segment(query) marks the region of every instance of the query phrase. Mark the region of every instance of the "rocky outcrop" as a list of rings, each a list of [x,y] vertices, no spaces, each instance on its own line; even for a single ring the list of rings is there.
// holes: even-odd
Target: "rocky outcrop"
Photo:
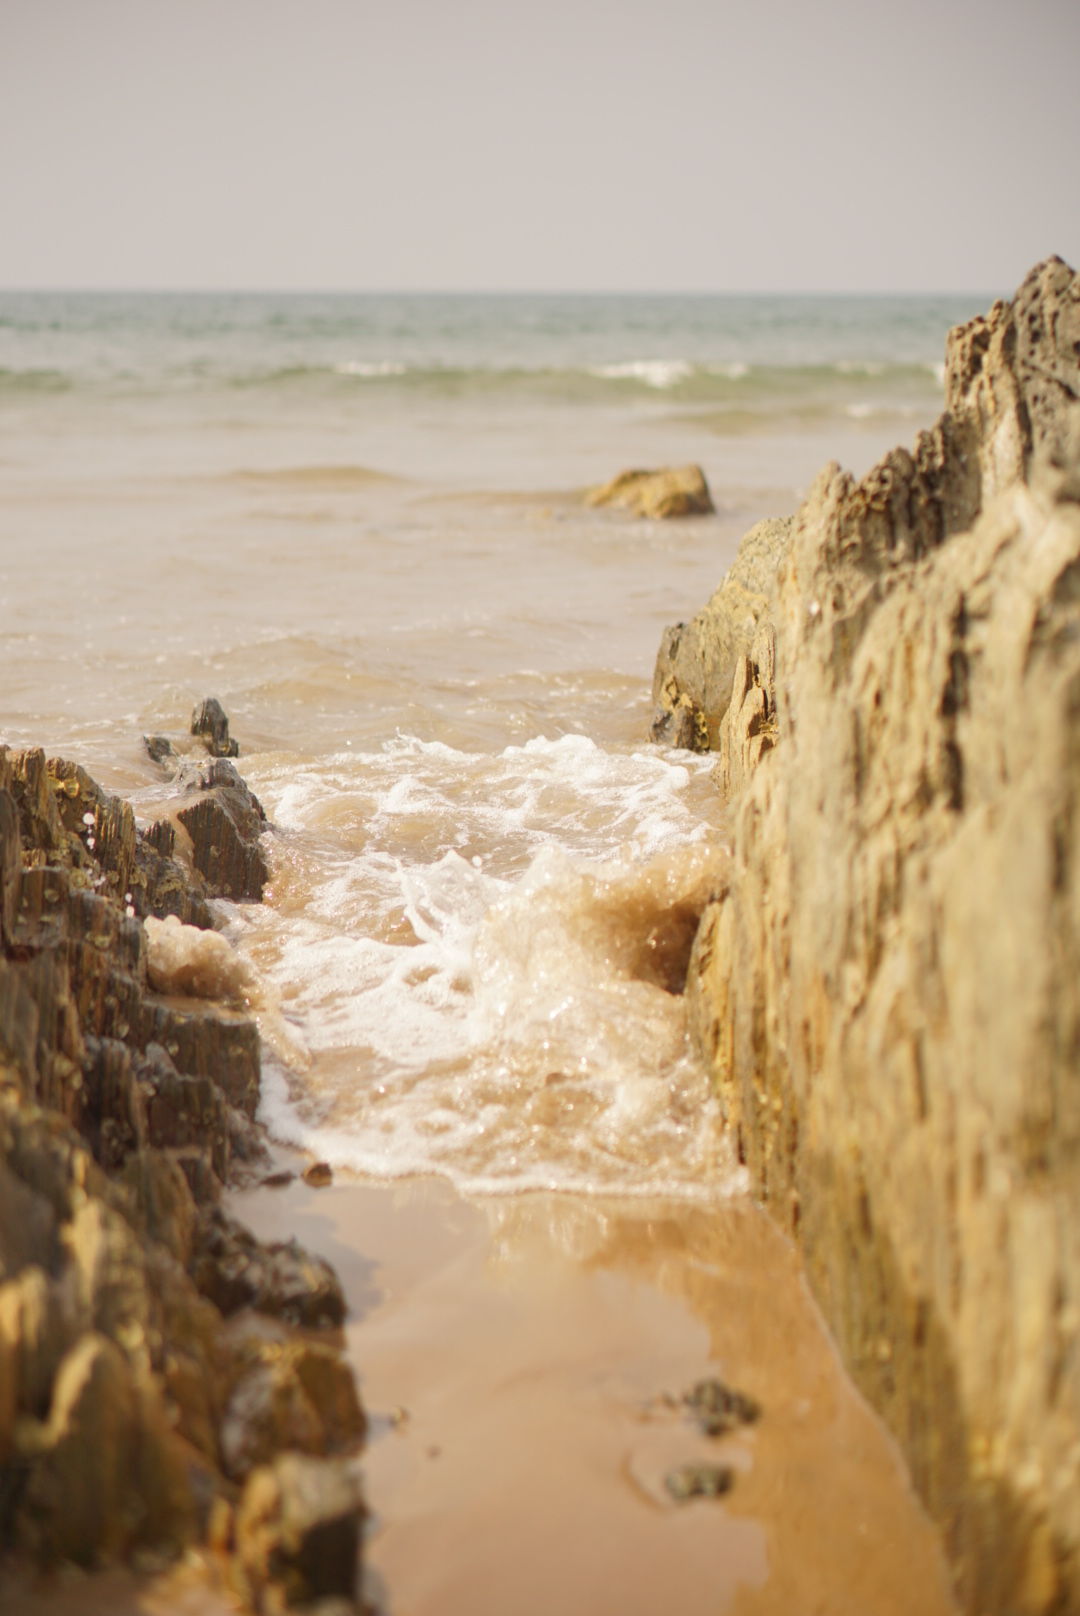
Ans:
[[[654,675],[652,696],[654,701],[653,740],[704,753],[717,746],[721,721],[730,699],[738,660],[748,652],[755,639],[759,623],[768,619],[776,598],[778,559],[789,538],[791,519],[767,519],[757,524],[745,537],[729,573],[706,607],[690,622],[677,624],[665,631]]]
[[[752,534],[754,564],[773,573],[762,609],[747,613],[739,564],[692,632],[704,643],[709,621],[741,624],[713,654],[735,662],[728,690],[690,684],[679,643],[662,649],[659,685],[668,711],[685,695],[718,753],[717,781],[730,802],[732,877],[704,911],[686,985],[693,1024],[756,1191],[801,1244],[816,1292],[858,1382],[898,1436],[921,1494],[941,1524],[966,1611],[1031,1616],[1080,1609],[1080,424],[1080,280],[1058,259],[1034,269],[1014,299],[950,335],[946,412],[910,451],[895,450],[859,482],[830,465],[791,524],[775,526],[767,564]]]
[[[260,1161],[265,1152],[253,1121],[260,1082],[256,1026],[240,1011],[200,998],[179,999],[183,939],[202,936],[175,918],[209,925],[209,883],[174,855],[173,821],[139,830],[130,809],[70,763],[0,750],[0,1545],[4,1552],[44,1564],[65,1560],[89,1567],[148,1548],[171,1553],[194,1541],[213,1541],[225,1555],[239,1590],[255,1599],[275,1576],[287,1592],[303,1582],[272,1569],[306,1553],[333,1498],[334,1594],[352,1596],[345,1544],[356,1544],[360,1505],[352,1479],[350,1525],[341,1466],[362,1440],[364,1421],[340,1342],[345,1300],[333,1271],[294,1242],[263,1246],[219,1207],[222,1184],[239,1163]],[[286,1449],[306,1455],[302,1488],[285,1469],[277,1513],[262,1520],[261,1552],[271,1568],[259,1582],[236,1530],[250,1476],[275,1465]],[[232,764],[216,761],[199,775],[200,802],[222,793],[249,841],[263,821]],[[152,978],[144,921],[166,915]],[[245,981],[218,958],[229,945],[214,938],[218,980]],[[311,1530],[294,1533],[297,1495]],[[274,1547],[273,1522],[298,1540]]]
[[[593,507],[610,506],[626,510],[638,516],[659,519],[713,513],[714,507],[704,474],[696,464],[658,470],[630,470],[622,472],[607,484],[590,490],[586,495],[586,504]]]

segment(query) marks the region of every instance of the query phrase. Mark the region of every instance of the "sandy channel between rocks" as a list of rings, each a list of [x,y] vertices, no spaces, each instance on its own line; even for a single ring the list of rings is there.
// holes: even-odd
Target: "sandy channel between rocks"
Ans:
[[[371,1427],[361,1463],[370,1512],[362,1593],[377,1616],[658,1616],[913,1616],[956,1616],[938,1536],[916,1500],[894,1445],[846,1377],[789,1246],[761,1210],[745,1201],[712,1206],[546,1195],[467,1201],[442,1180],[373,1183],[340,1177],[320,1191],[302,1181],[231,1193],[230,1206],[264,1240],[295,1238],[336,1265],[350,1306],[347,1341]],[[197,1555],[186,1565],[147,1581],[126,1572],[60,1577],[15,1591],[20,1616],[228,1616],[238,1608]],[[761,1419],[718,1439],[702,1435],[680,1400],[703,1377],[719,1377],[761,1404]],[[663,1482],[674,1467],[701,1462],[729,1466],[736,1478],[727,1496],[675,1504]],[[277,1167],[304,1165],[280,1151]]]
[[[442,1181],[421,1180],[389,1185],[341,1179],[319,1191],[302,1182],[233,1195],[233,1208],[264,1239],[296,1237],[336,1265],[350,1305],[348,1344],[372,1427],[363,1465],[370,1520],[364,1594],[386,1616],[598,1616],[654,1616],[662,1610],[742,1616],[936,1616],[954,1610],[937,1536],[918,1505],[892,1443],[850,1386],[787,1244],[756,1206],[729,1202],[707,1209],[672,1203],[536,1195],[468,1202]],[[762,1418],[723,1438],[702,1436],[680,1399],[705,1376],[717,1376],[760,1402]],[[693,1461],[729,1465],[737,1477],[727,1497],[674,1504],[663,1483],[671,1469]]]

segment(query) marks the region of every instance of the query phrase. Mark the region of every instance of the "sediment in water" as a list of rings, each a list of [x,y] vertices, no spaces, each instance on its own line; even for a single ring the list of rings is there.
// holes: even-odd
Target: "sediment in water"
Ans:
[[[829,465],[794,518],[753,529],[729,577],[695,621],[667,631],[656,670],[657,734],[718,753],[717,780],[731,813],[732,877],[702,917],[686,986],[697,1038],[758,1195],[801,1244],[814,1286],[855,1378],[898,1437],[923,1497],[941,1524],[966,1610],[1025,1616],[1080,1608],[1080,549],[1080,278],[1058,259],[1033,269],[1015,296],[949,336],[946,411],[910,452],[896,449],[860,481]]]
[[[171,1556],[189,1544],[214,1544],[230,1584],[249,1602],[354,1593],[360,1503],[348,1457],[359,1447],[365,1426],[351,1371],[341,1353],[342,1291],[330,1267],[292,1242],[260,1244],[220,1206],[222,1186],[239,1164],[257,1162],[264,1147],[253,1120],[260,1085],[256,1024],[244,1012],[189,995],[243,991],[244,978],[219,958],[228,945],[193,928],[210,926],[209,901],[258,868],[261,812],[231,764],[188,765],[173,816],[140,831],[129,806],[102,792],[80,767],[30,752],[0,752],[0,1545],[0,1579],[27,1563],[96,1565],[147,1554]],[[200,856],[226,824],[234,834],[231,863]],[[171,918],[155,940],[155,971],[149,972],[146,926]],[[180,970],[185,936],[193,977]]]

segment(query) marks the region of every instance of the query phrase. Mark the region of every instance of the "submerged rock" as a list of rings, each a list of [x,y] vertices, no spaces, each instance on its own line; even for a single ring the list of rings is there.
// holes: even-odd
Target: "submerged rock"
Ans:
[[[1080,1607],[1080,1357],[1075,1348],[1080,1302],[1080,501],[1080,280],[1058,259],[1030,273],[1016,297],[949,336],[945,414],[909,451],[896,449],[860,481],[829,465],[792,521],[772,528],[769,587],[748,611],[745,573],[761,561],[759,532],[703,615],[661,652],[661,705],[692,704],[718,753],[717,785],[729,801],[733,878],[705,909],[686,984],[692,1024],[756,1191],[803,1247],[811,1280],[857,1381],[899,1438],[922,1496],[941,1524],[965,1609],[993,1616],[1037,1616]]]
[[[627,510],[638,516],[658,519],[713,513],[714,507],[704,474],[696,464],[657,470],[629,470],[621,473],[608,483],[588,491],[585,504],[593,507],[611,506]]]

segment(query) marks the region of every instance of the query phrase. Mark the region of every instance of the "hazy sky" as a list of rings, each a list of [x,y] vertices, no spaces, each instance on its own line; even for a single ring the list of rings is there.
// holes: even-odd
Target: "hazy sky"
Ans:
[[[1054,251],[1080,266],[1080,4],[1075,0],[817,0],[231,0],[0,0],[0,286],[808,290],[829,289],[1011,290],[1034,261]]]

